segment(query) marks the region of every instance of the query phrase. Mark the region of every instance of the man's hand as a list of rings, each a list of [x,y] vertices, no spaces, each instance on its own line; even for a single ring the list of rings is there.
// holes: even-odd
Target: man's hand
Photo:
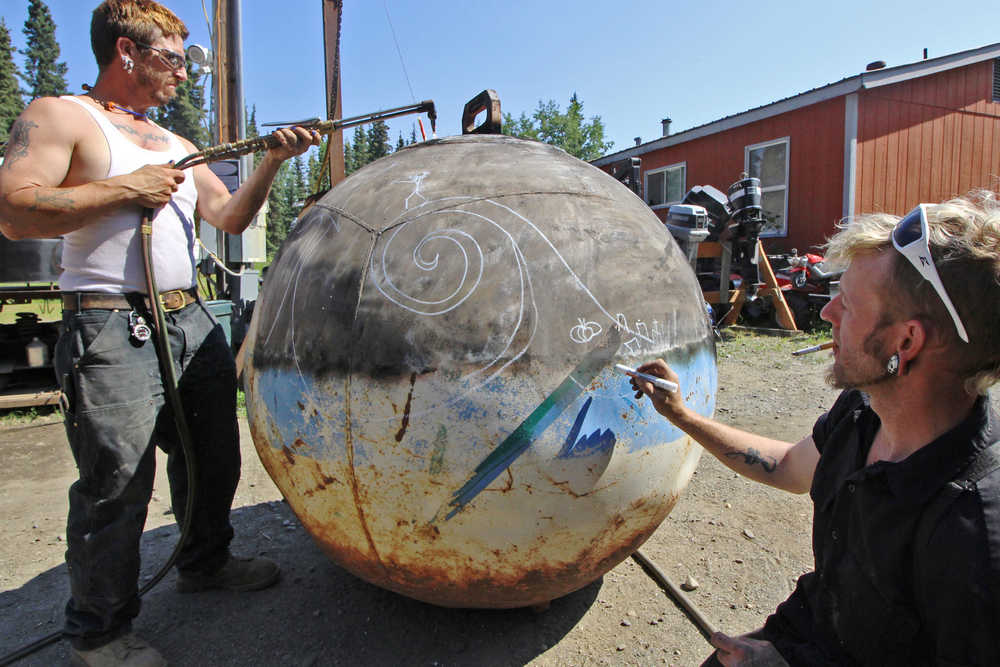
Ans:
[[[655,386],[650,382],[638,378],[632,377],[631,383],[636,392],[636,398],[640,398],[644,395],[650,396],[653,407],[661,414],[673,422],[686,408],[680,390],[672,392]],[[679,385],[679,376],[661,359],[656,360],[639,366],[636,371],[671,381]]]
[[[638,398],[647,395],[658,412],[730,468],[751,479],[794,493],[806,493],[811,487],[813,475],[819,459],[819,452],[810,435],[795,443],[781,441],[740,430],[707,417],[685,405],[680,388],[676,391],[668,391],[654,386],[651,382],[632,377],[631,382]],[[680,385],[679,378],[661,358],[637,367],[638,372],[668,380]]]
[[[276,147],[269,149],[268,154],[278,160],[283,161],[305,152],[311,146],[320,144],[321,136],[317,131],[296,126],[291,128],[282,128],[272,133],[279,143]]]
[[[120,177],[123,185],[132,192],[136,202],[145,207],[154,209],[167,204],[185,178],[184,172],[174,168],[172,162],[160,165],[146,165],[127,175]]]
[[[726,667],[788,667],[788,663],[783,658],[771,642],[745,637],[730,637],[720,632],[715,632],[710,639],[710,643],[717,648],[717,659]]]

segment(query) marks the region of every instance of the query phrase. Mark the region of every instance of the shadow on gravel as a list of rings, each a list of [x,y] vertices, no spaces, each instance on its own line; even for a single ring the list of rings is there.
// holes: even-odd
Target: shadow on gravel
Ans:
[[[183,596],[175,591],[176,573],[170,573],[143,598],[143,609],[135,624],[135,631],[155,645],[173,665],[438,665],[523,665],[559,641],[578,623],[596,599],[602,579],[554,602],[547,611],[446,609],[415,601],[367,584],[328,560],[300,526],[287,504],[277,501],[234,509],[232,519],[237,535],[233,548],[235,553],[265,555],[279,562],[284,576],[277,586],[255,593],[235,594],[216,591]],[[69,586],[64,565],[40,573],[20,588],[0,593],[0,658],[27,644],[60,629]],[[178,536],[176,525],[146,531],[143,538],[143,583],[167,560]],[[69,652],[66,641],[45,648],[16,664],[44,666],[67,663]]]

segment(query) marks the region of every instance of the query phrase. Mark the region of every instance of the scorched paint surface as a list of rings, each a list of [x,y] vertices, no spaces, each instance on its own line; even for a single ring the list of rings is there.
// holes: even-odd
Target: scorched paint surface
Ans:
[[[334,188],[304,214],[270,266],[258,303],[245,381],[253,439],[263,463],[308,531],[335,562],[372,583],[424,601],[447,606],[512,607],[542,603],[581,588],[616,565],[644,542],[670,511],[697,464],[701,449],[631,393],[628,378],[613,368],[663,357],[678,372],[687,403],[704,415],[713,413],[716,388],[715,350],[698,285],[684,258],[659,220],[643,202],[605,173],[548,145],[505,137],[470,135],[426,142],[374,162]]]

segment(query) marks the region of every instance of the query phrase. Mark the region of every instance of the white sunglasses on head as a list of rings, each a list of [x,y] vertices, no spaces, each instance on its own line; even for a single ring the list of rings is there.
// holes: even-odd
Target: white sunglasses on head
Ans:
[[[891,236],[894,247],[916,268],[922,277],[930,283],[946,307],[962,340],[968,344],[968,335],[953,303],[949,297],[939,275],[930,252],[928,236],[928,227],[926,211],[926,204],[920,204],[900,220],[892,231]]]

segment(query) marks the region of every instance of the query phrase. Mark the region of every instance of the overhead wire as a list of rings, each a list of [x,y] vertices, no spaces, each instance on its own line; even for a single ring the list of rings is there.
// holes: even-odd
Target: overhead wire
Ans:
[[[416,102],[416,97],[414,93],[402,53],[391,18],[387,2],[387,0],[383,0],[383,5],[389,27],[401,66],[411,97],[411,101]],[[417,121],[420,128],[422,139],[426,141],[426,134],[421,119],[418,117]]]
[[[383,0],[383,4],[387,20],[390,30],[406,81],[411,95],[411,100],[415,102],[416,98],[411,84],[399,44],[392,22],[387,3],[387,0]]]

